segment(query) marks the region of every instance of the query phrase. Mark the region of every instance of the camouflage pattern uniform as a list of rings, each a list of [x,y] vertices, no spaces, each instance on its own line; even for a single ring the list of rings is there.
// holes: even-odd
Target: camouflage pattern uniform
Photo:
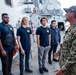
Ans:
[[[61,69],[64,73],[64,75],[76,75],[76,23],[72,25],[66,32],[64,38],[63,44],[61,45],[60,52],[60,65]]]

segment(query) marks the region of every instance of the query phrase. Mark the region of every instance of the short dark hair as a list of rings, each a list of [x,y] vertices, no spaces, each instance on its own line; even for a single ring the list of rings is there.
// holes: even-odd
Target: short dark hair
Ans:
[[[54,22],[56,22],[56,20],[52,20],[51,23],[52,24]]]
[[[3,13],[2,15],[2,19],[4,15],[9,15],[7,13]]]
[[[47,19],[46,20],[48,23],[48,19],[46,17],[42,17],[40,21],[41,25],[42,24],[43,19]]]

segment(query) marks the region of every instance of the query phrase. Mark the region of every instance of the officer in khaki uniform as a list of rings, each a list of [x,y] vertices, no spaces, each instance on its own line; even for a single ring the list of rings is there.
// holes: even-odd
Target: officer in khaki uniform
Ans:
[[[70,22],[70,27],[66,32],[64,38],[63,44],[61,45],[60,52],[60,69],[59,69],[55,71],[56,73],[56,75],[76,75],[76,6],[71,6],[71,7],[66,9],[65,7],[64,9],[66,13],[65,15],[66,17],[66,21]]]

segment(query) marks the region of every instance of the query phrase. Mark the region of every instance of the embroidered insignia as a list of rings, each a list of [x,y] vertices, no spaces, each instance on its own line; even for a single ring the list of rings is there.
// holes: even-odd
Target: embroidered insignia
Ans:
[[[49,30],[46,31],[49,32]]]
[[[27,32],[30,32],[30,30],[27,30]]]
[[[9,29],[12,30],[12,28]]]

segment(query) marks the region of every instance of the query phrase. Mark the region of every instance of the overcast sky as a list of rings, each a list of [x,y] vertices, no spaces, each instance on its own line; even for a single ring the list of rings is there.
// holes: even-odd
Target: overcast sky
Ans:
[[[76,5],[76,0],[58,0],[61,4],[62,9],[63,8],[67,8],[73,5]]]

